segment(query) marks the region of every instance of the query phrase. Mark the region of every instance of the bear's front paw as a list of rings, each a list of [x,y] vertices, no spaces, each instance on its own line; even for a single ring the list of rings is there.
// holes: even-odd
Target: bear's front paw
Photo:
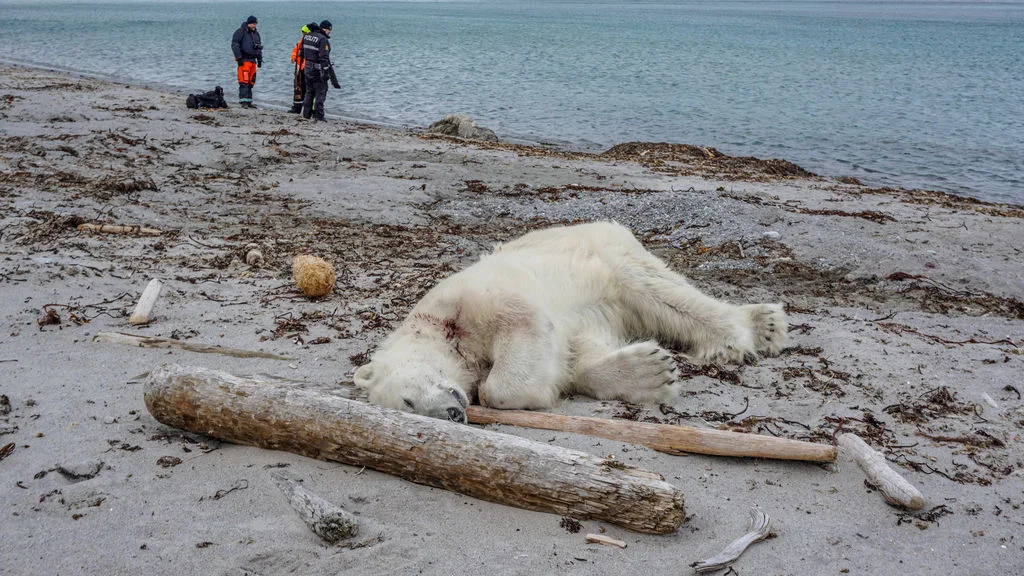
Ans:
[[[752,332],[743,314],[736,314],[737,318],[732,320],[729,333],[701,342],[696,342],[689,354],[697,363],[710,364],[744,364],[756,361],[757,355]]]
[[[788,325],[782,304],[755,304],[742,306],[742,310],[746,314],[753,337],[754,345],[757,352],[766,356],[775,356],[785,347],[788,341]]]

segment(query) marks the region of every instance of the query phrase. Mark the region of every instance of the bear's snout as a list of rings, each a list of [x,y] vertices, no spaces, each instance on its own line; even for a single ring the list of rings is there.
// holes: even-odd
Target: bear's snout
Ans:
[[[449,407],[447,410],[448,419],[455,422],[464,423],[468,422],[467,421],[466,411],[459,407]]]
[[[444,420],[448,420],[464,424],[468,423],[466,409],[469,404],[467,394],[457,387],[450,387],[437,391],[430,401],[427,402],[428,405],[422,413],[427,416]]]
[[[435,407],[427,411],[426,415],[434,418],[451,421],[464,424],[468,423],[467,415],[464,407],[456,404],[450,404],[445,406]]]

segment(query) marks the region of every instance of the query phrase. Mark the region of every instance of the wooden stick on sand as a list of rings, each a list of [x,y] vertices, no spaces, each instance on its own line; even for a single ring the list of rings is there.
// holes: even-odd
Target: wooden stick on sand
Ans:
[[[162,286],[159,280],[154,278],[148,284],[140,298],[132,314],[129,319],[129,324],[134,325],[148,324],[150,322],[152,311],[159,296]]]
[[[467,411],[469,423],[480,424],[498,423],[524,427],[577,433],[648,446],[655,450],[677,455],[691,453],[725,456],[738,456],[811,461],[835,461],[836,449],[832,446],[760,435],[675,425],[646,423],[525,411],[495,410],[471,405]]]
[[[884,456],[869,446],[857,435],[849,433],[839,435],[838,443],[843,453],[854,459],[863,470],[872,484],[878,487],[884,498],[890,504],[913,510],[917,510],[923,508],[924,500],[921,492],[890,467]]]
[[[265,358],[277,360],[291,360],[292,358],[265,352],[210,345],[196,344],[177,340],[142,336],[117,332],[99,332],[93,338],[93,342],[102,342],[147,348],[176,348],[199,353],[214,353],[243,358]]]
[[[314,494],[292,479],[282,474],[271,474],[278,487],[285,495],[293,508],[314,533],[326,541],[333,544],[341,540],[353,537],[358,534],[359,524],[354,515]]]
[[[84,223],[77,226],[78,231],[118,234],[161,235],[162,231],[155,229],[138,226],[132,226],[105,224],[100,224]]]

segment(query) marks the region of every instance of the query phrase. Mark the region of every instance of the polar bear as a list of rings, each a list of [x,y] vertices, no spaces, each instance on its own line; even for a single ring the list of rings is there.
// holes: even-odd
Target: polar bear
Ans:
[[[369,362],[355,370],[354,383],[368,391],[369,402],[404,411],[466,423],[466,407],[475,395],[481,405],[502,409],[544,409],[552,407],[562,395],[576,393],[600,399],[620,399],[632,402],[670,402],[679,393],[673,358],[658,342],[684,349],[695,361],[709,363],[740,363],[779,353],[787,341],[787,321],[781,304],[733,305],[705,295],[643,247],[628,229],[611,221],[537,230],[498,247],[468,268],[440,282],[421,299],[400,326],[381,343]]]

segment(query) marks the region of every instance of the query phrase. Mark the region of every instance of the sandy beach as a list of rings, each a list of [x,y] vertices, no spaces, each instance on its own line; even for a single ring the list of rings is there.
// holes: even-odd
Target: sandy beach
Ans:
[[[731,158],[701,147],[631,143],[595,155],[510,144],[481,144],[351,123],[310,124],[279,110],[188,111],[184,95],[36,70],[0,65],[0,513],[0,574],[471,574],[690,575],[690,563],[713,556],[745,532],[753,506],[772,516],[775,537],[753,545],[732,568],[732,574],[1018,574],[1024,572],[1024,265],[1024,207],[993,204],[928,191],[867,188],[852,180],[817,177],[786,162]],[[586,452],[657,472],[686,494],[687,521],[672,535],[637,534],[604,522],[582,520],[579,532],[563,517],[491,503],[358,467],[224,442],[160,425],[145,409],[141,384],[151,369],[167,362],[284,379],[303,387],[353,395],[352,372],[430,287],[502,242],[539,227],[603,220],[620,222],[703,291],[732,302],[785,302],[790,317],[792,345],[780,356],[745,366],[696,366],[677,354],[684,390],[672,405],[631,405],[576,397],[563,400],[557,413],[700,426],[831,443],[837,432],[856,432],[926,497],[921,512],[889,506],[852,461],[826,464],[659,453],[641,446],[565,433],[492,425],[488,429]],[[327,546],[305,526],[274,483],[278,471],[359,516],[363,532],[355,544]],[[129,347],[92,340],[106,330],[267,352],[288,360]],[[302,297],[291,280],[291,257],[303,252],[329,259],[339,274],[334,294],[315,302]],[[127,319],[149,280],[165,283],[151,324],[131,327]],[[143,226],[161,234],[89,234],[76,228],[83,223]],[[601,533],[627,542],[625,549],[586,543],[586,533]],[[254,247],[265,257],[255,266],[244,261]]]

